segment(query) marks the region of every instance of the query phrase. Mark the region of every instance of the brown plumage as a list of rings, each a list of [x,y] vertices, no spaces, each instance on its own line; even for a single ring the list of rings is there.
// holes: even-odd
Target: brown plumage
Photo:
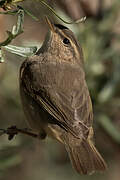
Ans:
[[[44,138],[48,135],[56,139],[65,145],[65,147],[70,157],[73,166],[78,173],[85,174],[90,174],[96,171],[103,171],[106,169],[106,165],[103,159],[93,144],[92,140],[93,136],[93,131],[92,127],[93,119],[92,105],[85,79],[85,75],[83,65],[83,59],[82,50],[78,42],[75,38],[73,33],[67,28],[61,25],[53,25],[48,21],[51,31],[47,35],[42,47],[38,51],[35,55],[31,57],[26,59],[21,66],[20,71],[20,91],[23,107],[27,120],[29,124],[32,129],[38,132],[40,137]]]

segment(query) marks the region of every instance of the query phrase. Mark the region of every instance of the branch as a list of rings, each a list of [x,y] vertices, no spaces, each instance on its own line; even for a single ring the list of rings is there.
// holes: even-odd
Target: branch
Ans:
[[[16,37],[22,33],[23,33],[23,29],[24,17],[24,10],[20,9],[17,11],[18,16],[17,23],[17,24],[13,26],[11,33],[10,31],[7,31],[8,37],[6,40],[0,43],[0,47],[3,46],[5,46],[11,43],[12,40],[16,38]]]
[[[54,15],[64,23],[67,24],[76,24],[84,22],[86,20],[86,16],[79,19],[75,21],[71,21],[71,22],[66,21],[58,15],[52,7],[47,4],[44,0],[40,0],[40,3],[48,8]]]
[[[19,3],[17,2],[22,2],[25,0],[3,0],[1,1],[0,2],[0,7],[4,9],[5,10],[4,12],[0,12],[0,14],[13,15],[19,14],[18,15],[17,24],[13,26],[12,31],[7,31],[8,36],[6,40],[0,43],[0,63],[4,62],[4,58],[1,49],[1,47],[4,46],[6,50],[7,50],[15,54],[17,54],[21,56],[27,57],[33,54],[34,54],[37,49],[36,47],[31,48],[31,47],[26,48],[22,47],[8,46],[12,41],[14,39],[23,32],[24,14],[25,13],[27,14],[37,21],[40,20],[37,18],[28,11],[20,6],[15,4]],[[58,18],[65,23],[68,24],[80,23],[85,21],[86,17],[84,17],[76,21],[70,22],[68,22],[63,19],[57,14],[56,13],[53,8],[48,5],[44,0],[40,0],[40,3],[45,6]],[[13,11],[9,11],[10,8],[10,10],[12,9],[11,7],[12,5],[17,8]],[[29,51],[29,53],[26,52]],[[25,55],[24,53],[25,51]]]
[[[86,17],[83,17],[75,21],[71,21],[71,22],[66,21],[57,14],[53,8],[49,5],[47,5],[49,4],[44,1],[46,0],[39,0],[39,1],[42,5],[46,7],[59,19],[64,23],[67,24],[76,24],[84,22],[86,19]],[[8,10],[11,9],[12,4],[13,6],[17,6],[17,3],[25,1],[26,0],[2,0],[0,4],[0,8],[1,6],[4,10]],[[36,20],[39,21],[37,20],[39,19],[34,16],[28,11],[24,9],[23,8],[24,12],[25,12],[30,16]]]
[[[14,11],[0,12],[0,14],[7,14],[14,15],[18,14],[18,17],[16,25],[14,25],[11,32],[9,31],[7,31],[8,36],[6,40],[0,43],[0,63],[4,62],[4,58],[1,50],[1,47],[4,46],[4,47],[11,43],[13,39],[14,39],[19,35],[22,33],[23,33],[23,29],[24,17],[24,10],[19,7],[18,8],[18,9]]]
[[[12,126],[6,129],[7,130],[3,129],[0,129],[0,136],[4,135],[5,134],[9,135],[8,136],[8,140],[12,140],[16,134],[17,135],[19,133],[30,136],[36,138],[44,139],[45,137],[46,136],[42,134],[41,137],[39,134],[35,133],[33,133],[31,129],[26,129],[28,128],[22,129],[20,129],[15,126]]]
[[[26,47],[16,46],[12,45],[9,45],[2,47],[2,49],[14,54],[21,56],[26,58],[27,57],[34,55],[37,51],[37,47],[36,46]]]

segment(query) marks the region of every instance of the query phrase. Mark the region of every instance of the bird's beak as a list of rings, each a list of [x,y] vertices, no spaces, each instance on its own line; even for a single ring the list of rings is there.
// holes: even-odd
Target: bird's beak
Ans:
[[[52,32],[55,32],[55,30],[54,26],[50,21],[46,15],[46,21],[49,26],[49,27]]]

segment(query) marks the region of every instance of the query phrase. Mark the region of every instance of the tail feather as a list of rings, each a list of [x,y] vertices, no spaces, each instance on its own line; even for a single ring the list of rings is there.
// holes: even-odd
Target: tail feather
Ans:
[[[104,171],[107,167],[107,166],[100,154],[95,147],[91,141],[83,140],[82,142],[76,145],[76,142],[74,145],[72,141],[65,145],[68,152],[73,166],[76,170],[78,173],[83,174],[91,174],[96,171]]]

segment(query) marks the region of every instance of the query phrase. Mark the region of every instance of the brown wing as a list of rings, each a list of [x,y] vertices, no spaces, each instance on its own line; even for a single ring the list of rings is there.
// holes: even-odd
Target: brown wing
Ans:
[[[81,71],[75,71],[77,70],[72,67],[71,69],[68,65],[66,67],[60,66],[57,68],[58,64],[48,63],[49,64],[41,63],[37,61],[29,61],[24,64],[21,67],[20,75],[22,80],[21,81],[23,87],[24,85],[24,90],[39,104],[51,115],[55,118],[51,120],[53,121],[48,123],[56,124],[63,128],[67,131],[71,133],[76,137],[81,138],[81,135],[86,134],[90,131],[88,131],[92,123],[92,108],[88,90],[86,84],[84,80],[84,76],[81,76]],[[77,87],[75,84],[77,79]],[[69,86],[71,86],[71,90],[70,88]],[[83,82],[82,80],[83,77]]]
[[[74,90],[74,91],[71,95],[71,97],[66,94],[61,92],[62,91],[53,92],[55,97],[57,98],[57,107],[58,105],[59,109],[62,109],[62,113],[67,117],[67,120],[71,125],[76,133],[77,135],[78,133],[81,138],[84,135],[87,139],[89,131],[91,126],[92,126],[93,116],[91,100],[89,95],[87,87],[83,90],[82,94],[80,91]]]

